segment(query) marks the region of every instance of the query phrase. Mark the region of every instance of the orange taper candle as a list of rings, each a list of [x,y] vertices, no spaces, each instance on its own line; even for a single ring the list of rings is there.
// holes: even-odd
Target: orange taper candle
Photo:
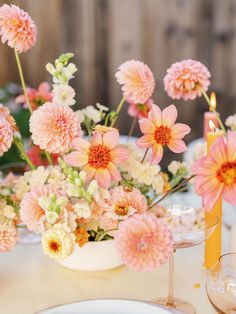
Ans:
[[[213,215],[218,217],[218,223],[214,231],[206,241],[205,244],[205,265],[206,269],[210,269],[218,260],[221,255],[222,230],[222,197],[220,196],[214,205],[212,209],[206,209]],[[209,157],[210,155],[210,150],[212,145],[215,141],[218,138],[224,136],[224,131],[222,130],[216,129],[214,123],[210,120],[209,124],[212,131],[207,133],[207,153]],[[209,217],[206,212],[206,216],[205,218],[206,222],[206,226],[210,224],[210,217]]]

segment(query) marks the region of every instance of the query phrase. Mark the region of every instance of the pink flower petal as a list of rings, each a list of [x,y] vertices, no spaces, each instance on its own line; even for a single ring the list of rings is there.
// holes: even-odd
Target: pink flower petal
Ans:
[[[102,145],[103,143],[102,133],[98,132],[95,132],[92,137],[91,140],[91,144],[94,145]]]
[[[155,126],[160,126],[162,121],[162,117],[161,110],[158,105],[153,104],[151,110],[149,111],[148,118]]]
[[[224,185],[223,184],[219,185],[219,186],[203,196],[203,200],[204,208],[207,210],[211,210],[222,193]]]
[[[197,175],[204,176],[215,175],[216,172],[219,167],[219,165],[214,162],[211,158],[206,156],[196,161],[192,166],[192,172]]]
[[[83,171],[87,172],[86,173],[86,182],[90,182],[94,177],[96,173],[96,169],[91,167],[87,164],[87,166],[86,164],[83,168]]]
[[[156,128],[154,124],[148,119],[146,118],[142,118],[144,119],[139,120],[140,130],[141,128],[142,133],[146,134],[154,132]]]
[[[90,143],[86,141],[81,138],[76,138],[72,143],[73,148],[81,152],[82,151],[88,151],[88,150],[91,145]]]
[[[96,171],[95,178],[98,182],[101,187],[105,189],[108,189],[110,187],[111,181],[111,176],[108,170],[106,169],[99,169]]]
[[[236,131],[228,131],[227,138],[227,143],[228,159],[231,161],[235,161],[236,159]]]
[[[77,167],[81,167],[85,165],[88,161],[88,157],[87,154],[84,154],[77,151],[76,151],[69,153],[70,154],[64,156],[63,158],[65,162],[72,166]]]
[[[154,145],[152,148],[152,153],[151,164],[158,164],[161,160],[163,156],[163,146],[161,145]]]
[[[228,161],[227,150],[226,142],[225,141],[224,137],[219,137],[221,138],[217,138],[215,142],[212,144],[211,149],[211,158],[217,162],[217,163],[221,164],[227,161]]]
[[[225,201],[231,204],[236,205],[236,185],[234,184],[232,185],[225,185],[223,191],[223,197]]]
[[[184,152],[188,150],[186,145],[183,140],[171,140],[169,144],[167,144],[167,145],[171,151],[173,151],[175,153],[180,153]]]
[[[171,134],[172,138],[177,139],[182,139],[186,134],[190,133],[191,129],[188,125],[180,123],[176,123],[176,125],[175,123],[171,129]]]
[[[113,163],[109,163],[108,166],[109,167],[107,167],[112,179],[115,181],[119,181],[121,180],[121,176],[120,173],[117,168]]]
[[[220,184],[216,177],[212,176],[207,176],[203,177],[201,176],[197,176],[196,181],[195,187],[198,194],[203,195],[210,192],[218,187]]]
[[[118,163],[118,164],[123,162],[128,159],[129,155],[129,151],[123,147],[117,147],[110,152],[112,160],[114,163]]]
[[[172,127],[175,122],[177,118],[177,110],[175,106],[173,105],[171,105],[167,107],[162,111],[162,124],[166,126]]]
[[[119,134],[118,130],[114,129],[114,130],[106,132],[107,133],[103,134],[103,144],[112,150],[116,145],[117,147],[117,145],[119,141]]]
[[[136,145],[141,148],[147,148],[156,143],[155,142],[155,141],[152,134],[146,134],[141,137],[136,141]]]

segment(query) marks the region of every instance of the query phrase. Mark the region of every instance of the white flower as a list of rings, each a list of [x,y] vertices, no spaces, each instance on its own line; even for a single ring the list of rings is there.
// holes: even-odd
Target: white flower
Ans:
[[[83,108],[83,113],[91,120],[96,124],[100,122],[101,120],[101,115],[100,111],[96,109],[92,106],[87,106],[84,110]]]
[[[6,205],[3,209],[3,214],[6,218],[13,219],[16,215],[14,207],[9,205]]]
[[[23,175],[25,176],[20,177],[17,181],[14,188],[13,189],[17,197],[17,199],[21,200],[23,198],[24,194],[28,192],[30,190],[29,181],[27,175],[28,174],[27,172]]]
[[[175,160],[171,162],[168,167],[169,172],[173,174],[173,175],[177,175],[176,174],[178,171],[183,165],[180,161],[175,161]]]
[[[203,143],[197,143],[195,147],[194,148],[194,161],[195,161],[207,155],[207,143],[205,142],[201,142]]]
[[[84,111],[82,110],[78,110],[75,112],[77,116],[80,123],[83,123],[85,119]]]
[[[68,106],[71,106],[75,104],[75,100],[74,99],[75,95],[75,91],[74,90],[71,86],[67,85],[54,85],[53,94],[53,101],[60,104]]]
[[[98,184],[96,180],[92,180],[89,185],[87,191],[90,195],[94,195],[98,190]]]
[[[65,174],[63,173],[62,172],[60,167],[58,166],[50,166],[47,168],[49,172],[48,182],[49,184],[60,185],[64,185],[65,183]]]
[[[73,204],[73,207],[75,211],[78,215],[79,218],[89,218],[91,214],[91,212],[90,205],[86,202],[82,201],[78,203],[77,202],[74,206]]]
[[[55,224],[58,218],[58,214],[54,211],[46,211],[45,213],[46,219],[49,224]]]
[[[42,166],[41,166],[31,172],[31,176],[29,180],[29,182],[30,188],[35,187],[41,186],[44,185],[48,178],[49,174],[48,170],[46,169]]]
[[[162,194],[164,186],[164,180],[162,176],[161,175],[157,175],[159,176],[156,176],[152,184],[154,191],[155,189],[156,194]]]
[[[110,109],[108,107],[104,106],[99,103],[96,103],[96,106],[99,110],[103,112],[104,111],[106,112]]]
[[[236,130],[236,114],[230,116],[226,119],[225,124],[233,130]]]
[[[86,179],[86,172],[84,171],[80,171],[79,176],[79,178],[83,181],[87,180]]]

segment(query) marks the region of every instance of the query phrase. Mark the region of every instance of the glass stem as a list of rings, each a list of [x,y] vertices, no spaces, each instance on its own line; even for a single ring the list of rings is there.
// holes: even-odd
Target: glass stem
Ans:
[[[174,261],[175,249],[174,251],[170,258],[169,263],[169,278],[168,289],[167,306],[174,307],[174,302],[173,298],[174,292]]]

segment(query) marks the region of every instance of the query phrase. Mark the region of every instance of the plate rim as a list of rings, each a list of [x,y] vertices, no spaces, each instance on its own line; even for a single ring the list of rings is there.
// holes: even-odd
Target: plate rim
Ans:
[[[94,299],[86,299],[73,302],[71,302],[55,305],[57,306],[51,306],[49,307],[33,313],[34,314],[44,314],[43,312],[47,310],[54,309],[58,308],[56,307],[64,306],[72,304],[81,303],[91,301],[112,301],[129,301],[133,302],[142,303],[149,305],[155,308],[155,307],[158,308],[165,310],[168,314],[168,312],[171,314],[171,312],[167,309],[166,308],[154,303],[152,303],[149,301],[142,300],[136,299],[117,298],[116,298],[98,298]]]

